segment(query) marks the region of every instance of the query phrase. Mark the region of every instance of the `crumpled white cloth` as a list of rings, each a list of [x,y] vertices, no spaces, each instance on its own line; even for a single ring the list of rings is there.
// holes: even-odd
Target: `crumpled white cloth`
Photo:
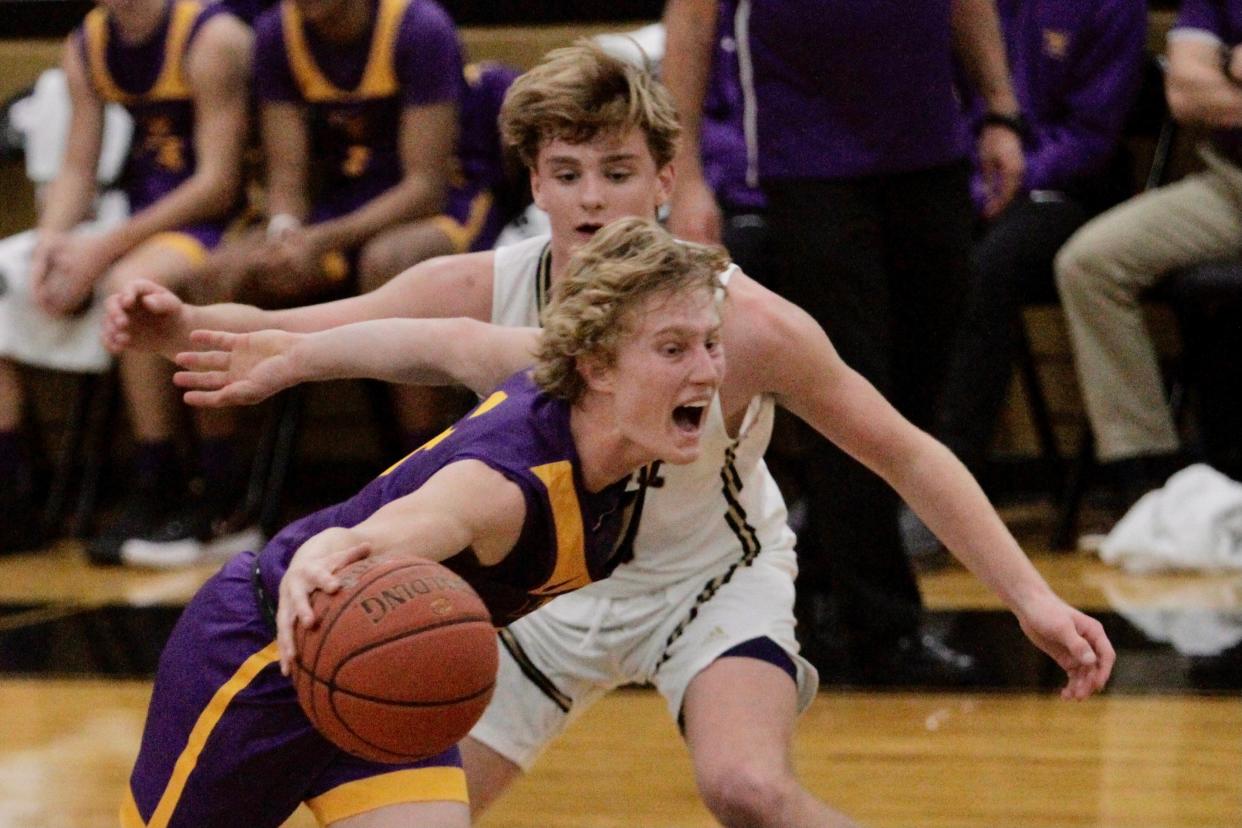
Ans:
[[[1145,494],[1118,523],[1101,543],[1099,554],[1103,561],[1131,572],[1147,572],[1163,570],[1242,570],[1242,485],[1204,464],[1195,464],[1174,474],[1163,487]]]

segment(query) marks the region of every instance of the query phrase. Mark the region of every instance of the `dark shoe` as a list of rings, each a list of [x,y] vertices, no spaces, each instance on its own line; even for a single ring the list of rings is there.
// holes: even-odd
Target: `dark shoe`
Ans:
[[[949,688],[976,687],[983,682],[983,672],[973,656],[954,650],[938,637],[927,633],[900,637],[888,648],[870,651],[865,657],[856,658],[856,678],[866,686]]]
[[[222,507],[218,501],[206,499],[196,501],[177,511],[153,531],[127,539],[120,545],[120,559],[124,565],[160,569],[177,569],[209,562],[222,562],[242,551],[259,549],[265,541],[255,519],[238,509]]]
[[[151,534],[166,521],[171,509],[166,495],[145,488],[129,495],[123,503],[115,520],[86,545],[87,560],[93,565],[116,566],[122,564],[121,545],[130,538]]]

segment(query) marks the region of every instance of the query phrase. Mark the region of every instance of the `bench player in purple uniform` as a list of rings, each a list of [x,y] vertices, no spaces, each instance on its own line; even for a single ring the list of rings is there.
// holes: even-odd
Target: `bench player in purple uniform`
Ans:
[[[244,25],[221,10],[193,0],[103,0],[68,38],[62,56],[72,107],[64,160],[44,199],[28,282],[32,300],[45,312],[57,317],[81,311],[95,293],[114,289],[139,276],[168,284],[215,245],[236,204],[240,174],[241,135],[245,133],[250,37]],[[136,352],[120,357],[120,375],[137,444],[135,487],[130,493],[134,510],[140,512],[165,499],[180,479],[171,461],[176,401],[166,393],[166,365]],[[89,215],[96,193],[96,170],[101,148],[106,103],[121,103],[134,119],[134,133],[120,184],[128,198],[131,216],[108,232],[91,235],[73,231]],[[14,363],[0,359],[0,478],[19,479],[20,471],[3,465],[22,415],[23,398]],[[0,508],[13,515],[16,505],[0,501]],[[110,532],[98,541],[107,546]]]
[[[473,807],[482,811],[526,769],[571,720],[614,687],[633,682],[653,682],[683,729],[703,799],[715,817],[726,825],[819,826],[848,824],[797,782],[789,756],[797,716],[815,696],[816,670],[799,656],[792,615],[796,561],[783,503],[763,461],[777,401],[876,467],[927,514],[957,555],[1016,611],[1035,644],[1054,656],[1071,677],[1064,696],[1081,699],[1103,687],[1114,657],[1100,624],[1063,604],[1034,570],[974,484],[948,452],[900,418],[838,357],[822,331],[804,313],[732,268],[724,331],[731,362],[719,402],[709,416],[698,462],[660,470],[660,484],[647,490],[630,561],[620,565],[610,578],[555,601],[505,628],[496,696],[463,748]],[[416,266],[373,294],[299,309],[270,312],[238,305],[190,306],[150,285],[109,301],[108,346],[183,351],[191,329],[315,331],[355,321],[400,316],[467,316],[514,325],[535,325],[548,296],[561,284],[572,253],[606,224],[624,216],[652,216],[670,193],[679,122],[667,92],[647,74],[586,43],[553,52],[512,86],[501,114],[502,133],[528,164],[535,201],[550,217],[552,234],[488,252],[438,259]]]
[[[389,469],[353,498],[293,523],[258,553],[243,553],[226,565],[189,604],[161,658],[146,730],[121,817],[124,827],[276,828],[304,801],[325,826],[468,826],[465,778],[457,748],[418,763],[385,766],[340,752],[316,732],[300,710],[287,671],[292,655],[292,618],[310,621],[309,594],[316,588],[336,588],[332,571],[364,554],[415,555],[441,561],[473,585],[501,626],[559,595],[605,577],[623,557],[636,471],[657,459],[677,465],[697,459],[704,416],[724,373],[724,354],[719,344],[722,250],[678,243],[652,222],[628,218],[599,235],[574,258],[543,330],[494,327],[471,320],[386,320],[305,336],[270,331],[241,338],[264,339],[275,362],[305,360],[320,366],[344,357],[339,344],[367,335],[375,346],[365,354],[378,366],[413,364],[385,348],[395,324],[408,346],[411,330],[427,362],[390,378],[423,382],[444,375],[487,395],[469,416]],[[192,353],[185,364],[202,367],[227,354]],[[280,642],[274,641],[273,611],[282,618]]]

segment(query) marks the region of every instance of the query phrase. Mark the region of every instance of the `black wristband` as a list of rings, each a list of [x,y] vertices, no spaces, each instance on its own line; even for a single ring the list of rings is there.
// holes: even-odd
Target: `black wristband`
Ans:
[[[983,116],[981,127],[998,126],[1008,129],[1024,140],[1029,136],[1030,129],[1026,120],[1021,113],[1006,114],[990,111]]]

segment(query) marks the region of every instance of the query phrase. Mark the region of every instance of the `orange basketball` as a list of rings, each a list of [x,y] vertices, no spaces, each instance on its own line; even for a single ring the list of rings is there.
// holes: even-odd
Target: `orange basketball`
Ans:
[[[339,748],[363,758],[388,763],[412,761],[436,755],[460,741],[479,718],[492,696],[498,665],[497,640],[488,612],[475,591],[461,578],[439,564],[419,558],[366,558],[341,571],[342,588],[334,594],[315,592],[311,601],[318,622],[313,628],[297,627],[297,657],[292,676],[301,706],[316,728]]]

